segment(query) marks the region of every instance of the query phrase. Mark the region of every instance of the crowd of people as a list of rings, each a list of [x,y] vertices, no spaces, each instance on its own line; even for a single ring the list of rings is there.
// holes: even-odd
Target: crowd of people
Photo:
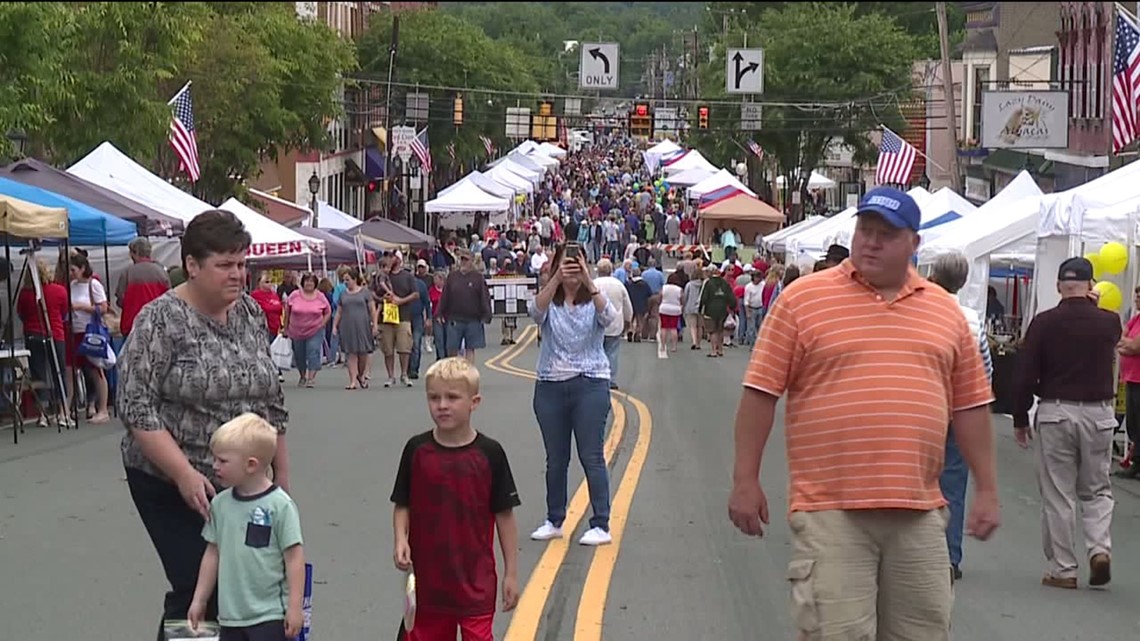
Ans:
[[[510,611],[519,600],[516,509],[521,504],[505,447],[474,428],[472,416],[482,401],[476,358],[492,315],[488,279],[504,274],[534,277],[537,290],[527,311],[541,335],[531,404],[545,450],[545,517],[529,534],[535,542],[563,538],[572,444],[588,485],[591,515],[580,545],[610,545],[611,490],[603,448],[623,344],[655,343],[660,358],[671,358],[684,343],[716,359],[731,345],[751,348],[735,425],[736,448],[728,515],[741,532],[761,536],[771,519],[759,472],[780,397],[787,396],[785,421],[792,555],[787,574],[797,629],[804,638],[948,639],[953,583],[962,578],[962,536],[990,537],[1000,523],[994,441],[990,416],[992,365],[982,318],[953,297],[968,279],[968,260],[947,254],[925,279],[912,267],[921,216],[912,198],[893,188],[875,188],[860,201],[851,250],[835,245],[808,271],[761,254],[744,263],[736,251],[717,264],[702,246],[679,253],[671,270],[661,245],[694,216],[677,192],[655,190],[632,145],[615,145],[573,153],[535,190],[535,215],[511,226],[449,233],[430,251],[384,254],[366,274],[351,265],[337,270],[334,279],[288,273],[280,285],[260,273],[246,294],[245,254],[251,239],[238,219],[225,211],[204,212],[187,226],[182,249],[184,284],[147,289],[148,302],[133,309],[116,405],[127,430],[121,449],[128,489],[169,579],[162,620],[218,621],[223,641],[289,639],[300,630],[304,557],[300,519],[292,500],[283,373],[270,354],[274,341],[289,339],[300,388],[313,387],[322,366],[344,363],[350,391],[368,388],[377,344],[383,357],[385,387],[413,385],[430,337],[437,362],[424,370],[424,395],[434,429],[411,437],[403,450],[392,490],[395,567],[415,574],[416,609],[400,633],[412,641],[491,639],[495,606]],[[1014,424],[1019,444],[1039,438],[1046,586],[1075,589],[1078,563],[1073,548],[1074,503],[1083,503],[1091,586],[1110,581],[1110,466],[1112,356],[1140,354],[1140,323],[1122,335],[1118,320],[1091,303],[1092,265],[1078,257],[1060,266],[1061,306],[1034,319],[1027,335]],[[72,258],[72,287],[87,291],[91,314],[105,301],[83,260]],[[1032,431],[1026,413],[1034,395],[1041,399]],[[145,267],[135,272],[139,283],[162,281]],[[966,510],[968,477],[974,478],[974,497]],[[495,533],[502,555],[502,576],[496,568]]]

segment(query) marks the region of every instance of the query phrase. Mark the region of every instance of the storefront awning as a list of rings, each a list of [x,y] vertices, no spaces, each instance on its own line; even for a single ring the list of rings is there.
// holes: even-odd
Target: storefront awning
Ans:
[[[373,147],[367,147],[365,150],[365,167],[364,172],[369,180],[376,179],[383,179],[385,176],[385,164],[386,160],[383,152]]]
[[[1035,175],[1051,176],[1053,163],[1040,155],[1032,153],[1009,149],[993,149],[982,163],[982,167],[990,171],[1011,175],[1015,175],[1026,169]]]

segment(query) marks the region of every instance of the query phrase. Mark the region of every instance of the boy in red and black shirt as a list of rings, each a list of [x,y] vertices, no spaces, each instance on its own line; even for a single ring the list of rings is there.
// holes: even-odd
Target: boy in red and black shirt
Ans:
[[[512,610],[518,602],[517,559],[517,525],[512,511],[520,502],[507,457],[500,443],[473,430],[470,416],[480,402],[478,370],[465,359],[454,357],[435,362],[425,374],[428,405],[436,429],[411,437],[404,449],[391,499],[394,504],[394,564],[402,571],[414,566],[416,578],[416,609],[414,626],[407,636],[408,641],[455,641],[459,629],[464,641],[491,641],[497,589],[496,564],[493,545],[497,528],[503,558],[502,611]]]

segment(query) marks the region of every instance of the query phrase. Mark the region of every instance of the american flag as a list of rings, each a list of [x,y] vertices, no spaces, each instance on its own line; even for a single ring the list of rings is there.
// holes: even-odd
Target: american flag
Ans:
[[[892,131],[884,127],[879,152],[878,165],[876,173],[876,182],[881,185],[893,184],[908,185],[917,153],[916,149]]]
[[[495,146],[490,138],[484,135],[480,135],[479,138],[483,144],[487,155],[489,157],[493,155],[495,150]]]
[[[190,182],[196,182],[201,175],[196,137],[192,102],[189,82],[169,103],[173,108],[169,141],[179,159],[181,168],[187,175]]]
[[[1118,153],[1140,135],[1140,65],[1140,33],[1130,17],[1118,8],[1116,18],[1115,43],[1112,90],[1113,105],[1112,114],[1113,153]]]
[[[757,156],[758,158],[762,160],[764,156],[764,151],[760,145],[753,140],[749,139],[747,143],[747,146],[750,152]]]
[[[432,161],[427,131],[426,127],[417,134],[411,143],[411,150],[419,160],[424,174],[430,174],[432,171]]]

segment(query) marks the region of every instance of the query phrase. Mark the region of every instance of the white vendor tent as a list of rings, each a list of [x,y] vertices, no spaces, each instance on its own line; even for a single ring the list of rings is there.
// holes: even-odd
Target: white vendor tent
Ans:
[[[454,189],[425,203],[425,210],[430,213],[469,212],[489,212],[508,211],[511,202],[506,198],[500,198],[487,193],[472,182],[462,181],[456,184]]]
[[[967,216],[972,219],[977,214],[983,212],[990,216],[1003,216],[1005,210],[1026,198],[1039,197],[1043,194],[1030,174],[1026,171],[1022,171],[996,195]],[[933,247],[935,252],[944,245],[939,244],[939,239],[948,234],[959,233],[955,230],[968,229],[967,224],[956,221],[923,230],[922,235],[922,246],[920,250],[920,262],[932,262],[929,260],[923,261],[922,253],[928,246]]]
[[[643,159],[647,169],[651,172],[656,172],[664,159],[684,152],[683,148],[669,140],[665,140],[642,152]]]
[[[1053,276],[1065,258],[1097,250],[1103,243],[1115,241],[1128,246],[1130,257],[1125,273],[1115,275],[1104,275],[1103,279],[1112,281],[1125,292],[1125,302],[1139,273],[1135,264],[1137,212],[1140,208],[1140,163],[1130,163],[1095,180],[1072,189],[1043,198],[1037,223],[1035,261],[1036,273],[1042,275],[1034,280],[1033,310],[1043,310],[1055,306],[1059,300]]]
[[[218,207],[232,213],[241,220],[252,239],[248,256],[252,259],[295,256],[313,253],[322,254],[324,249],[324,241],[307,237],[270,219],[233,198],[231,198]]]
[[[517,162],[515,158],[509,157],[493,169],[504,169],[525,179],[536,185],[540,183],[545,172],[544,170],[533,170],[524,165]]]
[[[532,181],[509,170],[505,164],[500,164],[483,174],[487,177],[497,183],[508,187],[519,193],[524,193],[528,194],[533,193],[535,186]]]
[[[460,184],[465,182],[473,184],[482,190],[495,197],[509,199],[514,197],[517,192],[514,188],[495,182],[494,180],[477,171],[473,171],[462,179],[442,190],[437,193],[437,197],[443,196],[457,188]]]
[[[104,142],[85,157],[67,169],[68,173],[103,187],[158,211],[188,222],[201,212],[217,208],[200,200],[169,183],[144,168],[119,150],[109,142]]]
[[[798,257],[806,255],[813,260],[824,252],[825,248],[835,241],[841,231],[848,227],[853,227],[855,220],[856,207],[851,207],[826,219],[826,221],[797,233],[788,235],[784,239],[786,251]],[[915,187],[907,192],[921,208],[932,195],[922,187]]]
[[[836,187],[837,183],[816,171],[812,171],[808,181],[807,187],[810,189],[827,189]],[[776,185],[782,187],[785,182],[785,176],[778,176],[776,179]]]
[[[318,228],[326,230],[345,231],[354,229],[363,223],[363,221],[343,212],[324,201],[318,201]]]
[[[697,167],[703,167],[711,170],[715,172],[719,169],[696,150],[690,150],[673,160],[667,162],[664,167],[665,171],[667,175],[673,175],[683,171]]]
[[[764,243],[770,252],[784,252],[786,247],[785,242],[788,237],[805,231],[830,219],[830,218],[822,216],[812,216],[794,224],[788,226],[764,237]]]
[[[537,151],[547,156],[554,158],[561,158],[567,156],[567,151],[558,146],[548,142],[543,142],[538,147]]]
[[[672,186],[690,187],[699,183],[712,176],[717,175],[717,170],[703,167],[694,167],[694,168],[680,172],[668,178],[667,182]]]
[[[557,166],[558,162],[541,155],[534,156],[527,153],[519,153],[513,152],[507,156],[508,161],[514,163],[523,168],[531,172],[537,173],[540,177],[545,174],[548,169],[547,165],[543,164],[543,161],[549,161],[553,162],[553,166]]]
[[[539,148],[526,154],[523,156],[545,171],[557,168],[561,164],[558,160],[550,156],[543,153]]]
[[[749,195],[755,198],[756,194],[743,184],[738,179],[725,169],[721,169],[720,171],[708,177],[687,190],[687,196],[691,199],[698,199],[708,193],[727,187],[732,187]]]
[[[973,213],[978,208],[948,187],[943,187],[927,197],[920,200],[916,197],[921,213],[921,230],[934,229]],[[826,245],[834,243],[850,248],[855,228],[855,217],[851,217],[847,224],[837,230],[835,236],[827,240]]]

